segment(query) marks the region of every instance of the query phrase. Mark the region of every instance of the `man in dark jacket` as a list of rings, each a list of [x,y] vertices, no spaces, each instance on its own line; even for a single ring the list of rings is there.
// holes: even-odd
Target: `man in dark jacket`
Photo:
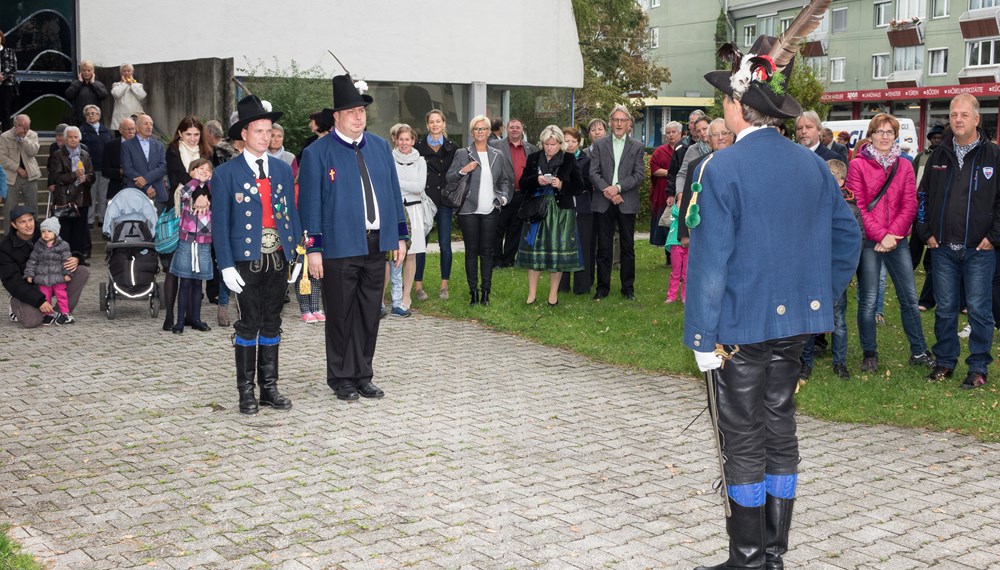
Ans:
[[[96,105],[88,105],[84,110],[86,123],[80,126],[81,134],[81,141],[88,150],[95,168],[95,180],[90,190],[92,205],[88,214],[88,224],[92,224],[96,221],[99,225],[103,220],[107,204],[108,184],[108,179],[103,176],[104,153],[106,146],[112,139],[110,132],[101,122],[101,109]]]
[[[916,230],[932,255],[932,275],[937,306],[935,313],[935,343],[933,350],[937,362],[927,379],[933,382],[952,376],[961,350],[957,330],[960,291],[964,288],[971,332],[969,339],[968,373],[961,387],[966,390],[986,385],[988,365],[992,362],[991,349],[994,329],[992,284],[996,263],[994,247],[1000,244],[1000,147],[991,142],[980,126],[979,102],[971,95],[963,93],[952,99],[950,106],[950,129],[929,159],[917,191],[918,206]]]
[[[27,206],[19,206],[11,210],[11,230],[0,242],[0,281],[11,296],[10,303],[10,321],[19,323],[25,328],[35,328],[42,324],[43,313],[50,313],[54,310],[49,299],[46,299],[37,285],[27,282],[24,277],[25,268],[35,243],[40,237],[40,231],[36,228],[35,211]],[[89,277],[88,267],[81,266],[78,258],[72,257],[64,264],[67,270],[74,272],[73,278],[67,285],[69,308],[59,307],[61,312],[73,313]]]

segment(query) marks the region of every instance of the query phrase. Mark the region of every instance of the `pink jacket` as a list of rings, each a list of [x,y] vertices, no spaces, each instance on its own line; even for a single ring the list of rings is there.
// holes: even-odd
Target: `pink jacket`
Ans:
[[[889,172],[871,158],[860,155],[851,161],[846,184],[855,194],[858,206],[860,210],[864,227],[865,239],[879,242],[888,234],[903,236],[909,236],[916,215],[917,207],[915,174],[911,163],[903,157],[897,159],[899,163],[896,173],[885,194],[870,213],[867,206],[878,194],[887,177]]]

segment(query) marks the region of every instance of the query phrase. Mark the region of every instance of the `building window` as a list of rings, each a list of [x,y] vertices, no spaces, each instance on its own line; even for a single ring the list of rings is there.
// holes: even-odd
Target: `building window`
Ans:
[[[636,0],[637,3],[641,9],[646,10],[648,9],[648,1],[650,0]]]
[[[829,77],[831,83],[844,82],[845,58],[830,58],[830,73]]]
[[[772,15],[771,16],[761,17],[758,20],[757,25],[758,35],[773,36],[777,35],[775,28],[777,22],[776,20],[776,16]]]
[[[659,27],[653,27],[649,29],[650,37],[649,35],[650,41],[650,48],[659,48]]]
[[[829,68],[828,57],[824,56],[817,57],[811,57],[805,58],[805,64],[811,68],[815,76],[821,80],[827,78],[827,72]]]
[[[660,0],[651,0],[650,2],[650,6],[651,8],[655,8],[660,6]]]
[[[752,46],[757,36],[756,31],[756,25],[744,25],[744,40],[743,42],[745,47],[749,47]]]
[[[919,70],[923,68],[923,55],[924,51],[922,46],[907,46],[909,47],[894,48],[893,53],[893,72],[902,71]]]
[[[779,33],[784,33],[788,28],[793,20],[793,18],[782,18],[779,22]]]
[[[967,66],[972,67],[987,66],[1000,64],[1000,39],[992,39],[967,42]]]
[[[947,68],[948,48],[941,48],[939,49],[928,49],[928,56],[929,64],[928,75],[932,76],[939,75],[947,75]]]
[[[841,33],[847,31],[847,22],[848,8],[839,8],[831,11],[832,17],[832,33]]]
[[[873,54],[872,59],[872,79],[886,79],[890,73],[889,64],[889,53],[884,53],[882,54]]]
[[[891,18],[890,15],[890,10],[891,2],[886,1],[884,2],[876,2],[874,5],[874,27],[887,27]]]
[[[931,0],[931,18],[945,18],[949,16],[949,0]]]
[[[926,4],[928,0],[897,0],[896,9],[896,20],[903,20],[911,19],[916,17],[922,19],[926,18]]]
[[[970,0],[969,7],[970,5],[970,10],[978,9],[981,8],[996,7],[1000,4],[1000,0]]]

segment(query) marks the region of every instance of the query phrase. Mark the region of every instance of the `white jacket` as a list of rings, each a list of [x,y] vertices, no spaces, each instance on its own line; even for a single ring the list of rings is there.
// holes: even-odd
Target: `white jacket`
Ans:
[[[17,170],[22,160],[28,175],[28,180],[36,180],[40,178],[40,169],[35,157],[40,149],[37,132],[29,129],[25,137],[19,141],[15,135],[15,128],[13,127],[0,135],[0,164],[6,172],[8,186],[14,186],[17,176]]]
[[[131,115],[139,112],[143,112],[142,102],[146,97],[146,93],[141,83],[127,83],[119,81],[114,83],[111,89],[111,93],[115,101],[111,121],[109,128],[112,130],[118,130],[121,120],[132,117]]]

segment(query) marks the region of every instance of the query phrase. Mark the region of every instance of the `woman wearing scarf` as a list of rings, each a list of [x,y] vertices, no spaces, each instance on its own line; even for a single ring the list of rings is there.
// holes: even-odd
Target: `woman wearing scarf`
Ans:
[[[932,366],[934,360],[928,352],[921,324],[912,265],[907,241],[916,213],[917,206],[915,177],[911,162],[900,159],[901,150],[897,140],[899,133],[899,123],[892,115],[881,113],[871,119],[868,129],[868,142],[850,164],[846,185],[855,194],[864,227],[864,239],[859,268],[859,283],[858,330],[863,351],[862,372],[872,373],[878,370],[875,311],[879,282],[880,266],[884,263],[896,289],[904,331],[910,343],[910,365]]]
[[[81,133],[78,127],[70,126],[64,131],[65,143],[56,153],[51,162],[55,169],[51,175],[54,184],[53,201],[55,206],[75,205],[75,214],[60,218],[60,237],[69,244],[71,251],[77,256],[82,258],[87,242],[89,227],[86,220],[91,202],[90,188],[95,179],[92,161],[89,152],[80,145]]]
[[[411,240],[403,270],[401,307],[393,306],[393,315],[408,317],[412,301],[411,295],[416,269],[416,255],[426,253],[426,235],[430,231],[436,209],[425,193],[425,188],[427,177],[427,168],[425,160],[414,147],[417,136],[416,131],[407,124],[399,124],[394,127],[391,135],[394,145],[392,152],[395,163],[404,205],[409,223]],[[392,280],[397,280],[394,274]]]
[[[578,235],[573,196],[583,191],[583,179],[577,166],[575,156],[565,151],[566,145],[562,130],[554,125],[548,125],[541,133],[539,138],[541,150],[529,155],[520,182],[520,187],[529,200],[542,195],[546,203],[545,215],[540,221],[525,223],[516,260],[516,266],[528,269],[528,293],[526,304],[535,303],[539,279],[543,271],[550,271],[550,283],[548,297],[549,306],[558,305],[558,291],[562,273],[580,271],[583,266],[581,253],[578,247]]]
[[[192,178],[189,173],[190,164],[198,158],[212,160],[212,150],[204,134],[204,128],[199,119],[193,116],[185,116],[178,125],[174,136],[166,148],[166,160],[168,184],[168,204],[174,205],[179,192]],[[164,331],[171,331],[174,325],[174,307],[176,302],[178,289],[178,278],[170,270],[173,254],[160,254],[161,264],[165,274],[164,283],[164,304],[167,312],[162,327]],[[193,307],[189,306],[185,312],[189,315],[194,314]]]
[[[426,161],[427,173],[425,192],[437,209],[435,218],[438,228],[438,238],[440,245],[441,282],[439,294],[440,299],[448,299],[448,285],[452,264],[451,232],[454,209],[443,205],[440,194],[447,182],[446,175],[450,168],[458,147],[454,142],[447,138],[446,122],[443,110],[433,109],[426,114],[427,135],[416,140],[414,147]],[[426,253],[418,253],[416,257],[416,270],[414,284],[414,295],[417,300],[425,300],[429,297],[423,289],[423,278]]]

